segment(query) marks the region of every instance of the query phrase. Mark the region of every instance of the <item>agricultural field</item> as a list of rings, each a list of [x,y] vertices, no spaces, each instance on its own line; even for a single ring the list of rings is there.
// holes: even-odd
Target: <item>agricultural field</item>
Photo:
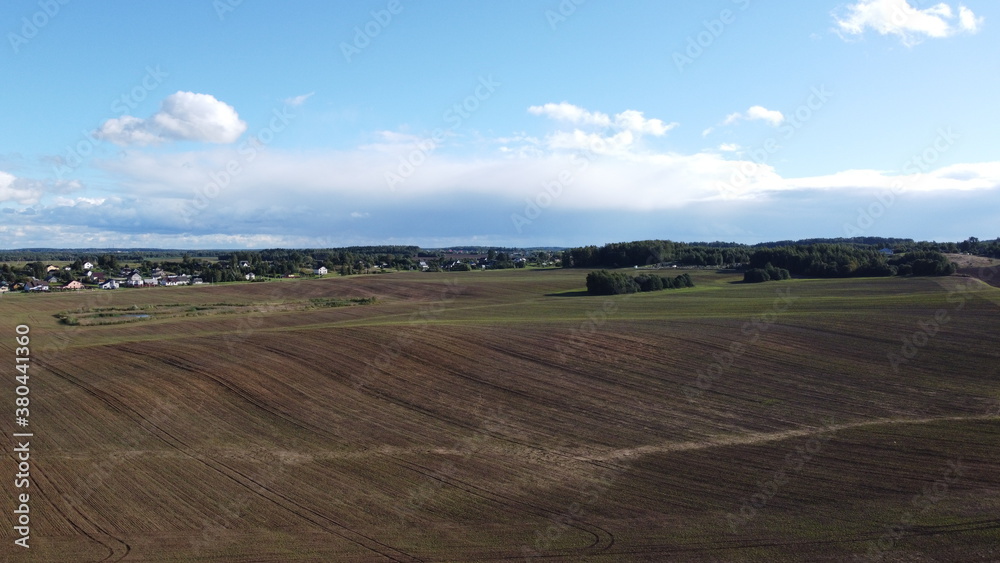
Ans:
[[[13,424],[15,326],[31,327],[31,550],[17,549],[12,525],[0,526],[0,560],[51,562],[513,561],[977,561],[1000,561],[1000,290],[972,277],[807,279],[743,285],[741,274],[690,269],[695,288],[608,297],[585,295],[585,270],[531,269],[456,273],[402,273],[244,284],[0,297],[0,357],[8,366],[0,402],[9,406],[7,432],[24,431]],[[16,458],[9,448],[0,465],[0,499],[8,522],[14,518]],[[100,322],[133,313],[127,322]]]

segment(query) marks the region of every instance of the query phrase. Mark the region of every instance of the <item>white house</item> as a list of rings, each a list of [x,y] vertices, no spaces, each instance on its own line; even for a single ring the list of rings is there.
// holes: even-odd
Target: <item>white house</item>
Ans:
[[[248,273],[244,276],[246,280],[250,281],[255,279],[255,277],[256,277],[254,273],[250,272],[251,273]]]
[[[89,262],[84,262],[82,266],[84,270],[92,270],[94,266],[91,262],[87,261]]]
[[[108,279],[99,285],[100,288],[110,290],[118,289],[120,286],[118,281],[114,279]]]
[[[328,270],[326,267],[322,266],[314,270],[314,274],[319,275],[324,275],[328,274]]]
[[[249,268],[251,267],[249,262],[244,260],[239,263],[239,267],[242,268]]]

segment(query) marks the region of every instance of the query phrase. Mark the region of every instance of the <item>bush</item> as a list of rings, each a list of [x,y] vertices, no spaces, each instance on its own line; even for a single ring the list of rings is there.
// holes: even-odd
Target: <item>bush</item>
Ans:
[[[588,293],[596,295],[612,295],[644,292],[695,286],[689,275],[685,273],[674,278],[662,277],[652,274],[641,274],[634,278],[622,272],[612,272],[605,270],[600,270],[589,273],[586,280]]]
[[[774,267],[771,263],[767,263],[764,268],[753,268],[744,273],[744,283],[759,283],[769,281],[787,280],[791,278],[790,273],[788,269]]]

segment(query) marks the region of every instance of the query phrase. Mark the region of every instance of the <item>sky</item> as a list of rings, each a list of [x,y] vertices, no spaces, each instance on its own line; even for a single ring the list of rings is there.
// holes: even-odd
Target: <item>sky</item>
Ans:
[[[572,246],[647,239],[755,242],[822,237],[883,236],[945,241],[1000,237],[1000,116],[996,94],[1000,89],[1000,3],[990,0],[939,3],[923,0],[678,0],[674,1],[524,0],[360,0],[351,2],[238,0],[119,1],[10,0],[0,15],[0,248],[58,247],[259,248],[382,244],[518,246]]]

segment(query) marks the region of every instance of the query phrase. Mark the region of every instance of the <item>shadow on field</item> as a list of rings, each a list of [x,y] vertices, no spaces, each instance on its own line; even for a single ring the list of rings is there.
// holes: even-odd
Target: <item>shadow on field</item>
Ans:
[[[554,293],[545,294],[545,296],[550,297],[573,297],[588,296],[590,295],[587,290],[580,290],[576,291],[569,291]]]

